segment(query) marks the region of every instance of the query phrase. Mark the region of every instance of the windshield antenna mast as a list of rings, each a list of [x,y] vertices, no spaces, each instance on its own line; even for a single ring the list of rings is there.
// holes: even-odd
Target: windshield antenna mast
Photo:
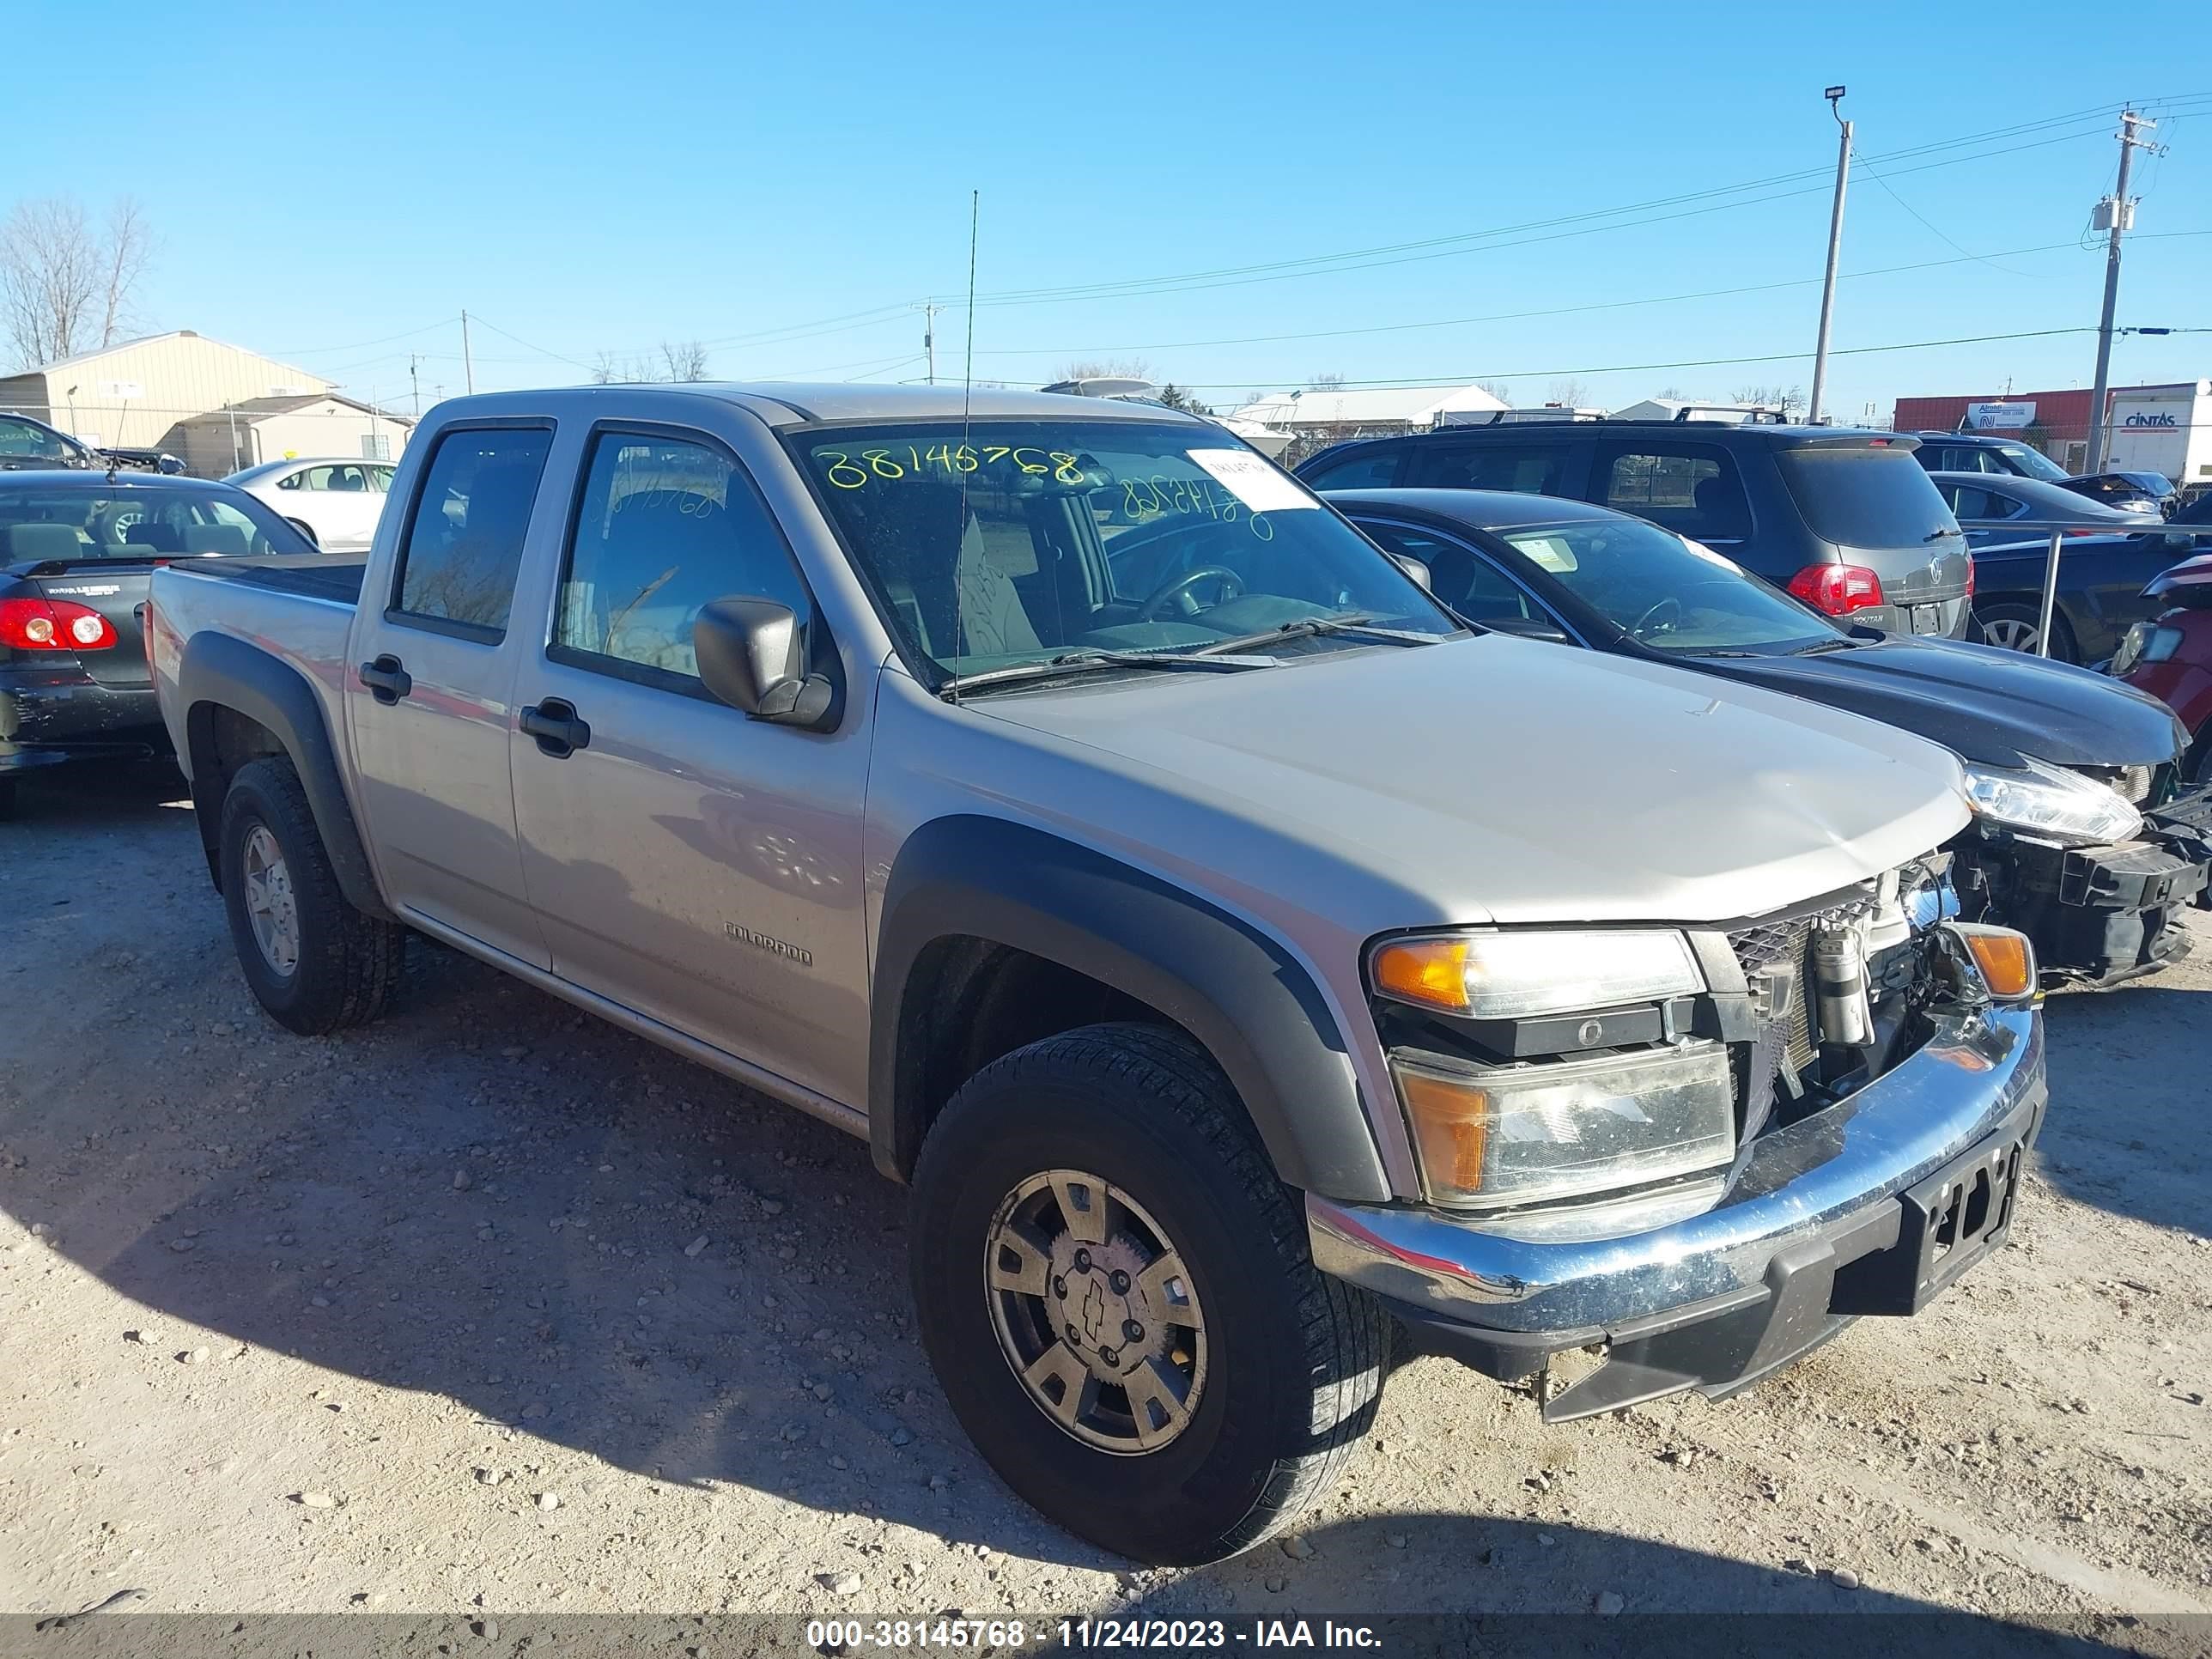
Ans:
[[[968,282],[964,352],[962,442],[961,453],[970,453],[970,410],[973,386],[973,343],[977,241],[980,216],[980,189],[971,190],[970,257]],[[964,606],[960,563],[968,522],[968,471],[959,471],[959,508],[956,523],[952,566],[955,596],[955,651],[965,652]],[[957,675],[951,688],[953,702],[958,702]]]

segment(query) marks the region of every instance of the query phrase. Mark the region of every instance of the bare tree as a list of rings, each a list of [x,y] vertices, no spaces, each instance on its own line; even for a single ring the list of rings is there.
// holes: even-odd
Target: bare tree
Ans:
[[[1488,380],[1477,382],[1477,388],[1497,398],[1500,402],[1510,406],[1512,403],[1512,394],[1504,382],[1494,380]]]
[[[1778,384],[1739,386],[1731,394],[1731,401],[1764,410],[1774,410],[1787,416],[1794,411],[1802,410],[1807,404],[1802,386],[1785,387]]]
[[[18,202],[0,229],[0,319],[16,356],[27,366],[52,362],[112,343],[118,332],[131,323],[137,291],[152,259],[154,240],[140,205],[126,198],[115,204],[105,227],[94,228],[80,202],[55,198]]]
[[[602,350],[594,355],[591,374],[592,384],[606,385],[619,383],[623,378],[622,365],[612,352]]]
[[[1346,377],[1340,373],[1322,373],[1310,376],[1307,382],[1308,389],[1319,391],[1323,390],[1336,391],[1344,389]]]
[[[1569,377],[1552,381],[1547,390],[1546,404],[1571,408],[1582,408],[1588,404],[1589,394],[1587,385],[1579,378]]]
[[[687,383],[704,381],[708,378],[706,349],[696,339],[688,342],[662,343],[660,349],[665,380]]]

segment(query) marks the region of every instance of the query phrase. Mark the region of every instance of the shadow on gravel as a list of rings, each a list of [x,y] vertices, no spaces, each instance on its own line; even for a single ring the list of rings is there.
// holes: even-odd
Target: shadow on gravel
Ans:
[[[2212,991],[2166,986],[2154,980],[2106,992],[2054,996],[2045,1004],[2052,1104],[2039,1145],[2039,1164],[2051,1182],[2072,1199],[2164,1227],[2212,1236]]]
[[[1875,1653],[1940,1652],[1950,1656],[2048,1655],[2073,1659],[2111,1653],[2110,1643],[2163,1652],[2155,1620],[2100,1615],[2066,1629],[2045,1629],[1959,1612],[1869,1586],[1844,1588],[1810,1562],[1790,1560],[1783,1570],[1569,1524],[1415,1512],[1341,1523],[1303,1534],[1312,1554],[1294,1559],[1274,1543],[1149,1589],[1108,1615],[1115,1620],[1224,1620],[1230,1649],[1252,1645],[1233,1633],[1259,1622],[1307,1620],[1314,1648],[1364,1644],[1328,1639],[1323,1623],[1372,1628],[1375,1649],[1391,1656],[1551,1652],[1681,1656],[1830,1654],[1856,1659]],[[2178,1652],[2193,1652],[2207,1632],[2207,1621],[2173,1619]]]
[[[464,1467],[408,1473],[471,1490],[479,1468],[517,1480],[549,1441],[670,1483],[744,1486],[826,1511],[867,1513],[994,1549],[1099,1569],[1121,1564],[1045,1524],[1005,1492],[952,1421],[913,1333],[905,1280],[903,1193],[875,1173],[864,1145],[450,951],[413,941],[407,987],[386,1021],[335,1039],[296,1038],[264,1018],[237,975],[217,898],[180,865],[189,915],[163,951],[136,942],[120,975],[29,963],[76,1000],[70,1029],[100,1032],[63,1071],[0,1087],[0,1198],[23,1224],[46,1222],[61,1252],[150,1310],[144,1331],[87,1334],[161,1364],[205,1344],[218,1368],[275,1349],[349,1377],[451,1399],[481,1421],[483,1452]],[[189,816],[182,813],[174,857],[197,859]]]
[[[16,774],[16,801],[12,817],[0,819],[0,836],[46,830],[95,829],[128,824],[172,811],[188,810],[171,804],[189,801],[189,786],[173,763],[163,760],[116,766],[73,765]]]

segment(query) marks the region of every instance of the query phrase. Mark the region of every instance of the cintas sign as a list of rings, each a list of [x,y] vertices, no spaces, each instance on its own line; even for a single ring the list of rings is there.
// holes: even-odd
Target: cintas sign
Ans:
[[[2128,414],[2121,422],[2123,428],[2174,428],[2179,424],[2172,412],[2150,412],[2135,411]]]

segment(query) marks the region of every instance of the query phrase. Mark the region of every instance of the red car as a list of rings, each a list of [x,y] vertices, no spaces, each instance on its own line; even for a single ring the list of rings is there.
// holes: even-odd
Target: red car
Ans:
[[[2166,702],[2194,736],[2183,763],[2189,786],[2212,783],[2212,552],[2197,555],[2159,575],[2144,590],[2145,598],[2158,601],[2161,608],[2149,619],[2132,624],[2110,664],[2110,673]]]

